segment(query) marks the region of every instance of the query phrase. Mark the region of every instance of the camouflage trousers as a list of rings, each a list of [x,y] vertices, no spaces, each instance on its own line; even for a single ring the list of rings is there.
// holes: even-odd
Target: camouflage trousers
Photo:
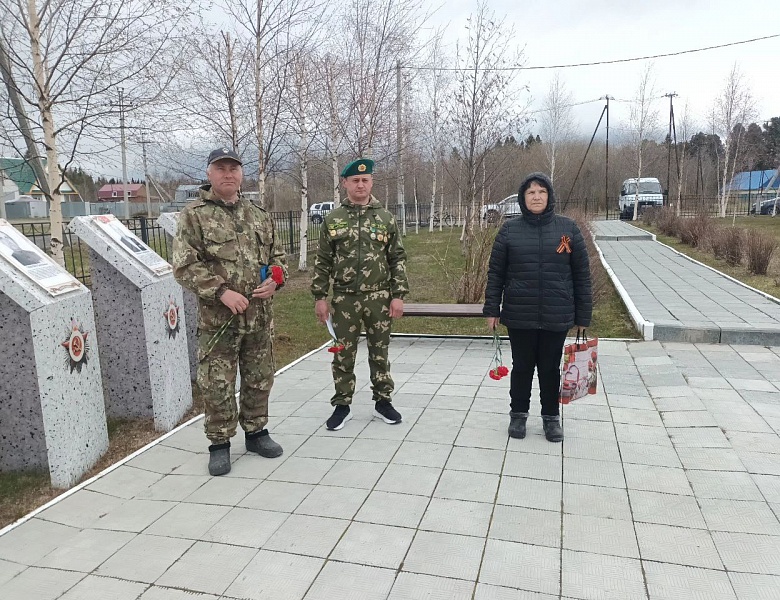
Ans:
[[[335,294],[332,300],[334,312],[332,319],[335,332],[345,349],[334,355],[332,366],[335,393],[331,400],[331,405],[350,404],[355,391],[355,379],[354,371],[358,343],[361,331],[361,323],[365,326],[368,350],[368,360],[374,401],[389,400],[395,385],[390,375],[390,365],[388,354],[391,329],[391,319],[389,315],[390,294],[388,290],[361,294]]]
[[[274,378],[275,367],[272,345],[272,329],[264,328],[254,332],[242,332],[235,328],[228,328],[210,352],[206,355],[206,349],[214,331],[199,332],[199,361],[194,395],[203,401],[205,408],[205,434],[214,445],[226,442],[236,433],[237,423],[248,433],[262,430],[268,422],[268,401]],[[241,379],[239,407],[237,407],[235,395],[237,367],[240,371]]]

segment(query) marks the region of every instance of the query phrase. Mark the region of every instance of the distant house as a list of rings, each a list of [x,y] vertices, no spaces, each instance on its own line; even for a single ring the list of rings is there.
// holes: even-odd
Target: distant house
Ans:
[[[18,185],[12,180],[4,175],[4,171],[0,170],[0,202],[14,202],[20,197]]]
[[[5,185],[8,185],[8,180],[12,181],[16,187],[19,195],[25,195],[30,196],[36,200],[46,200],[45,196],[41,190],[34,172],[28,161],[20,158],[0,158],[0,170],[2,170],[6,181]],[[60,187],[60,191],[64,202],[81,202],[80,194],[66,177],[65,180]],[[45,168],[45,159],[43,162]]]
[[[124,184],[105,184],[97,192],[98,202],[117,202],[124,201],[125,197],[124,190]],[[147,196],[147,191],[144,184],[127,184],[128,198],[129,202],[146,202]]]
[[[6,201],[4,207],[7,219],[32,219],[45,218],[49,216],[48,206],[46,201],[26,195],[22,195],[12,201]]]
[[[776,170],[772,170],[741,172],[736,174],[726,188],[732,197],[740,199],[754,199],[762,197],[772,197],[780,195],[780,169]]]
[[[187,203],[199,197],[199,190],[201,186],[199,183],[194,185],[179,185],[175,191],[175,203],[182,205]]]

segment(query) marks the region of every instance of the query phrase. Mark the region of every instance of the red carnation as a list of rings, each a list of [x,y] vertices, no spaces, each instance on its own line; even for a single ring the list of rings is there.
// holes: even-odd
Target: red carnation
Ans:
[[[491,379],[498,380],[502,377],[498,374],[497,369],[491,369],[489,372],[489,376]]]
[[[333,353],[335,354],[340,352],[345,349],[345,345],[338,343],[334,340],[333,344],[328,348],[328,352]]]
[[[501,377],[506,376],[509,374],[509,370],[506,366],[502,365],[498,367],[497,368],[497,372]]]
[[[284,273],[282,268],[276,264],[271,267],[271,277],[273,281],[278,285],[276,286],[281,286],[284,282]]]
[[[331,353],[335,353],[339,352],[339,348],[335,346],[332,346],[328,348],[328,352]]]

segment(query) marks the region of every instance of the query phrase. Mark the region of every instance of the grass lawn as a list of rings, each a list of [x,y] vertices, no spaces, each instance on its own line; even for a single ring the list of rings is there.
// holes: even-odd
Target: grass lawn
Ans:
[[[454,303],[455,288],[465,263],[460,251],[458,228],[440,233],[409,234],[404,240],[408,256],[407,268],[411,292],[405,301],[412,303]],[[325,327],[317,324],[314,315],[312,299],[308,289],[312,273],[297,272],[297,261],[290,265],[290,280],[282,293],[275,299],[276,359],[277,366],[285,365],[306,352],[317,347],[329,339]],[[393,332],[446,335],[489,335],[483,318],[451,318],[411,317],[401,319],[393,324]],[[593,322],[588,334],[602,338],[613,337],[638,337],[628,313],[614,288],[610,284],[607,299],[595,305]]]
[[[725,260],[717,258],[704,249],[694,248],[683,243],[677,237],[671,237],[660,234],[656,227],[644,225],[640,222],[632,223],[655,234],[659,241],[690,257],[716,269],[752,287],[780,298],[780,248],[774,252],[767,275],[755,275],[749,272],[744,265],[731,266]],[[760,231],[774,236],[780,245],[780,218],[767,216],[754,216],[750,217],[737,217],[736,226],[751,230]],[[733,221],[731,216],[724,219],[717,218],[713,219],[719,226],[731,226]]]
[[[406,301],[424,303],[449,303],[454,301],[454,289],[464,264],[459,245],[459,229],[449,231],[408,235],[405,244],[409,257],[408,265],[411,293]],[[325,328],[316,322],[309,287],[313,260],[310,256],[309,272],[298,272],[296,257],[290,259],[290,279],[285,288],[275,299],[275,367],[280,368],[327,341],[329,337]],[[62,492],[49,487],[47,474],[41,473],[0,474],[0,527],[16,520]],[[110,448],[108,452],[84,479],[90,477],[159,436],[148,421],[113,421],[109,423]],[[393,325],[396,332],[450,335],[489,335],[483,318],[414,318],[402,318]],[[610,284],[607,298],[596,305],[590,335],[601,337],[637,337],[626,310],[615,290]],[[182,421],[200,413],[203,407],[194,406]]]

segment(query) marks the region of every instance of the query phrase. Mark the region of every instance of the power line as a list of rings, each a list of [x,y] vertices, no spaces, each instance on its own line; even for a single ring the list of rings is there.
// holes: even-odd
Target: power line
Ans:
[[[604,97],[602,97],[593,99],[561,105],[556,108],[566,108],[579,106],[583,105],[590,104],[604,100]],[[553,108],[544,108],[540,109],[536,109],[532,111],[526,111],[524,115],[538,114],[539,113],[549,112],[555,108]]]
[[[652,55],[602,61],[553,65],[519,66],[505,67],[477,68],[478,71],[512,71],[558,69],[623,63],[657,59],[701,52],[757,42],[780,37],[779,33],[766,36],[722,44],[674,52]],[[407,66],[403,68],[415,70],[454,71],[469,71],[474,69],[470,68],[466,69],[454,67],[424,66]]]

